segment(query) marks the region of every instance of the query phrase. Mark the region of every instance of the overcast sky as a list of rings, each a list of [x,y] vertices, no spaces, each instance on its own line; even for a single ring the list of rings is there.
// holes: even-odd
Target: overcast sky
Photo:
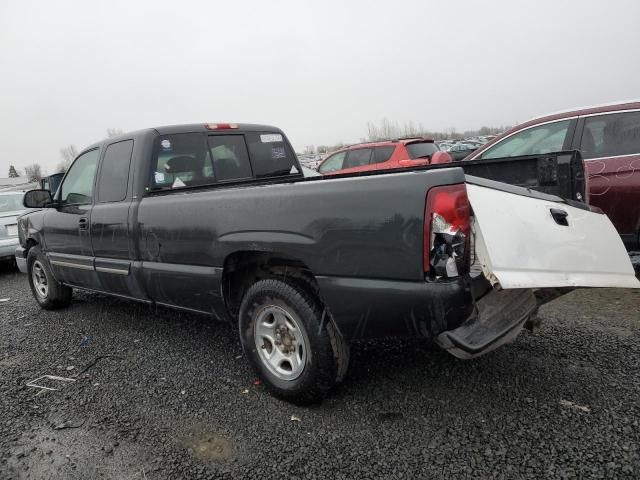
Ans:
[[[1,1],[0,7],[0,177],[6,176],[11,163],[20,169],[35,161],[51,172],[60,160],[59,148],[71,143],[81,148],[104,137],[108,127],[129,130],[175,123],[227,121],[273,124],[283,128],[299,151],[306,145],[356,141],[365,135],[367,121],[413,121],[433,130],[455,126],[460,130],[509,124],[540,114],[570,107],[640,97],[640,4],[639,0],[425,1],[212,1],[29,1]]]

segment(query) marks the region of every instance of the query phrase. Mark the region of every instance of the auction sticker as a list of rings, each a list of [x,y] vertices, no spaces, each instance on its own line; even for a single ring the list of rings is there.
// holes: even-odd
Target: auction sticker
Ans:
[[[281,134],[261,134],[260,137],[262,143],[269,143],[282,142],[283,138]]]

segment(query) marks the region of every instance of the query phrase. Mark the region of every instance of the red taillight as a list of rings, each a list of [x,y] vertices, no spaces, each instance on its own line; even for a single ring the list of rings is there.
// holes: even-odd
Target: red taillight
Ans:
[[[208,123],[210,124],[205,124],[205,128],[209,130],[217,130],[234,129],[238,129],[238,125],[237,124],[229,123]]]
[[[426,201],[424,224],[423,268],[425,273],[429,272],[436,277],[451,278],[467,272],[469,265],[470,210],[465,184],[460,184],[436,187],[429,190]]]

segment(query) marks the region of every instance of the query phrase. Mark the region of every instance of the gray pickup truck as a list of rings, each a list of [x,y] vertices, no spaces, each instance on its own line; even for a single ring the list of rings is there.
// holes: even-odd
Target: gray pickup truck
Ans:
[[[283,132],[271,126],[218,124],[172,126],[138,131],[91,145],[76,158],[54,195],[45,189],[26,193],[25,207],[40,209],[20,218],[18,225],[20,245],[15,254],[21,270],[27,273],[34,297],[45,310],[69,306],[75,288],[206,314],[237,323],[244,353],[268,389],[281,398],[301,404],[319,400],[346,374],[352,340],[384,335],[411,335],[432,339],[459,358],[473,358],[514,339],[543,303],[575,287],[639,287],[622,242],[606,216],[577,201],[585,189],[571,153],[547,158],[525,158],[517,165],[486,162],[397,171],[307,178]],[[469,175],[465,172],[496,179],[510,171],[527,189]],[[553,193],[565,192],[566,201]]]

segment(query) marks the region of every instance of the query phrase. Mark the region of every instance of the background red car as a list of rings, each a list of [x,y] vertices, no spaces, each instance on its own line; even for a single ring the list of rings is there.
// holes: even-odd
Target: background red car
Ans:
[[[583,157],[588,178],[589,203],[602,209],[610,217],[628,249],[640,248],[640,100],[592,107],[587,107],[539,117],[517,126],[494,139],[471,154],[464,160],[476,160],[541,154],[564,150],[579,150]]]
[[[449,153],[439,151],[433,140],[421,138],[388,140],[357,144],[345,147],[333,153],[322,162],[318,168],[319,173],[327,175],[386,169],[413,167],[418,166],[452,162]]]

